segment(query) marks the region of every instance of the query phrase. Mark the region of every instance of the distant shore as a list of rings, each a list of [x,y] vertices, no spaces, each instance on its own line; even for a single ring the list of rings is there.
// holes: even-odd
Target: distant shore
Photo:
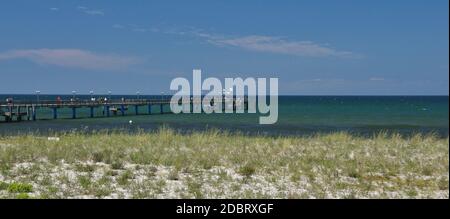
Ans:
[[[357,137],[344,132],[298,137],[285,137],[251,136],[214,130],[181,134],[167,128],[162,128],[158,131],[151,133],[142,132],[132,133],[118,132],[92,133],[70,132],[46,136],[30,134],[0,137],[0,198],[449,198],[449,139],[428,135],[416,135],[408,137],[380,133],[371,137]]]

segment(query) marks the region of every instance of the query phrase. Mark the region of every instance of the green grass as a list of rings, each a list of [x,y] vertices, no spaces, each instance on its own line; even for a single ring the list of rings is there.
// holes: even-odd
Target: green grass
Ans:
[[[143,198],[185,197],[196,198],[256,198],[261,197],[284,198],[294,197],[303,198],[448,198],[449,160],[449,140],[431,135],[424,136],[419,134],[409,137],[393,134],[380,133],[371,137],[359,137],[343,132],[301,137],[248,136],[240,134],[232,134],[215,130],[185,134],[181,134],[169,129],[163,128],[153,133],[140,132],[133,134],[118,132],[107,132],[87,133],[71,132],[57,134],[61,141],[51,141],[33,134],[18,136],[0,136],[0,197],[11,197],[8,193],[43,193],[45,198],[107,197],[128,198],[136,197]],[[14,184],[14,189],[8,188]]]
[[[83,175],[79,175],[78,177],[78,181],[81,187],[86,190],[89,189],[90,189],[91,185],[91,178],[88,176]]]
[[[20,193],[18,194],[17,194],[15,198],[18,199],[30,199],[31,197],[26,193]]]
[[[118,170],[119,169],[123,169],[123,163],[120,161],[114,161],[111,165],[112,169]]]
[[[256,168],[250,164],[247,164],[243,166],[239,169],[239,173],[244,176],[247,177],[251,177],[254,173],[255,175],[256,169]]]
[[[25,183],[21,183],[16,182],[9,184],[7,188],[7,191],[11,193],[28,193],[32,192],[32,185]]]
[[[8,188],[9,184],[8,183],[2,182],[0,180],[0,190],[6,190]]]
[[[118,184],[121,185],[126,185],[128,184],[130,179],[132,179],[133,175],[131,171],[130,170],[126,170],[128,171],[123,172],[117,179]]]

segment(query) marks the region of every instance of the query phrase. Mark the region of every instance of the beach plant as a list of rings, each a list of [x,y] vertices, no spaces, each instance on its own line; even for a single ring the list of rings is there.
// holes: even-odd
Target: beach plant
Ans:
[[[18,199],[30,199],[31,197],[26,193],[20,193],[16,195],[15,198]]]
[[[249,177],[250,177],[255,174],[256,170],[256,169],[253,165],[249,164],[247,164],[243,166],[239,169],[239,173],[243,176],[248,178]]]
[[[123,186],[128,184],[130,179],[132,179],[133,175],[131,171],[129,170],[124,171],[117,179],[116,179],[118,183],[118,184]]]
[[[280,136],[250,135],[212,130],[184,133],[164,127],[151,132],[98,131],[90,133],[76,131],[58,134],[60,141],[49,141],[36,132],[14,136],[0,136],[0,145],[9,145],[0,149],[0,198],[14,198],[21,193],[27,193],[30,197],[49,198],[103,198],[107,197],[128,198],[136,197],[143,198],[259,198],[263,197],[278,198],[407,198],[448,198],[449,164],[449,138],[420,134],[408,136],[384,132],[371,136],[360,136],[345,132],[325,133],[306,136]]]
[[[5,182],[0,181],[0,192],[2,190],[6,190],[8,188],[9,184]]]
[[[123,162],[119,161],[115,160],[117,161],[115,161],[111,164],[111,168],[115,170],[118,170],[123,169]]]
[[[7,188],[7,191],[11,193],[28,193],[32,192],[33,188],[31,184],[16,182],[12,182],[14,183],[9,184]]]

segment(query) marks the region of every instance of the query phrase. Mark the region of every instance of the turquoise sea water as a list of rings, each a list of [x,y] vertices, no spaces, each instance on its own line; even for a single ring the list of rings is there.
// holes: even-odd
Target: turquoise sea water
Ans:
[[[4,123],[0,117],[0,134],[5,135],[27,132],[39,132],[43,133],[50,131],[84,130],[89,131],[106,129],[110,130],[121,129],[132,131],[143,129],[149,131],[158,129],[162,124],[184,132],[214,128],[253,134],[284,135],[300,135],[339,131],[346,131],[363,135],[370,135],[381,131],[398,132],[402,134],[425,133],[434,132],[444,137],[448,136],[449,128],[449,96],[279,96],[279,112],[278,123],[271,125],[258,125],[258,114],[169,114],[159,115],[159,106],[154,106],[152,115],[147,115],[147,107],[143,106],[140,111],[143,115],[134,116],[134,110],[129,109],[128,115],[124,117],[120,116],[105,118],[101,115],[101,110],[97,110],[96,114],[99,118],[89,119],[89,109],[78,109],[78,119],[71,119],[71,109],[59,110],[59,120],[52,120],[52,111],[48,109],[40,109],[37,116],[39,121],[28,121],[9,123]],[[0,95],[0,101],[12,96],[16,100],[36,100],[36,95]],[[40,100],[55,100],[57,95],[40,95]],[[129,98],[137,98],[134,96],[113,96],[112,99]],[[160,96],[142,96],[139,98],[160,98]],[[91,96],[76,96],[81,99],[89,99]],[[71,96],[59,95],[64,99],[70,99]],[[133,124],[128,124],[131,119]],[[169,111],[168,105],[165,110]]]

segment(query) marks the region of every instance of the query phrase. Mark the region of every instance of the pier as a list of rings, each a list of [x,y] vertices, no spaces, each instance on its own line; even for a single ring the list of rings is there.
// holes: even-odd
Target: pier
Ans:
[[[155,112],[159,114],[171,113],[164,111],[164,106],[171,104],[171,99],[162,99],[141,99],[119,100],[110,100],[106,101],[100,100],[73,100],[67,101],[63,100],[49,101],[22,101],[0,102],[0,116],[4,117],[4,122],[21,121],[26,120],[31,121],[35,121],[39,119],[37,109],[46,108],[52,110],[52,119],[58,119],[59,117],[58,111],[63,108],[71,110],[71,118],[74,119],[78,118],[77,109],[84,108],[89,109],[89,118],[95,118],[97,110],[101,110],[103,117],[134,115],[155,114],[151,108],[155,106],[159,108],[159,112]],[[192,100],[188,103],[183,103],[179,102],[178,104],[189,104],[192,110],[194,104],[201,104],[201,102],[197,103]],[[248,104],[246,98],[244,101],[244,108],[248,110]],[[225,100],[222,100],[222,103],[218,103],[224,110],[225,106]],[[234,98],[232,102],[234,111],[236,108],[236,101]],[[140,109],[146,106],[146,112],[141,112]],[[211,105],[215,104],[212,100]]]

